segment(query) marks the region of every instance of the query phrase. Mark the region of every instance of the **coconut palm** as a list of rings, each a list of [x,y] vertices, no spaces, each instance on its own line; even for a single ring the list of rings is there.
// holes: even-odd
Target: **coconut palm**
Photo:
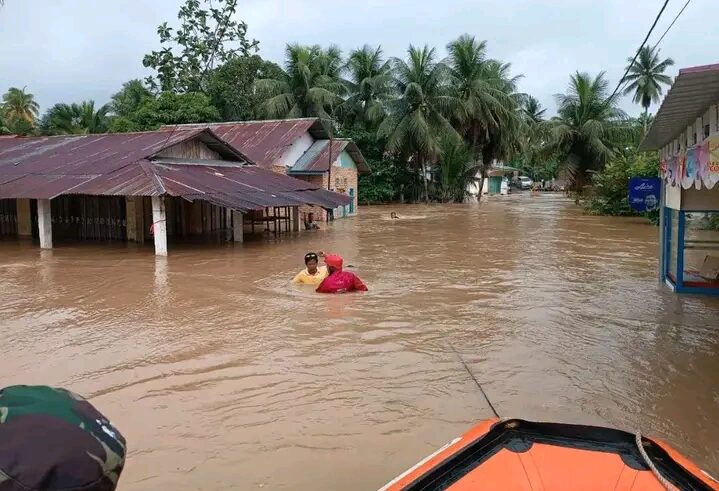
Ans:
[[[569,176],[577,189],[581,191],[589,171],[600,170],[613,155],[618,145],[625,140],[628,126],[622,123],[626,118],[625,113],[618,108],[616,98],[609,98],[609,87],[603,71],[593,78],[588,74],[578,72],[571,76],[566,94],[555,95],[558,107],[558,114],[551,122],[550,139],[547,150],[560,156]]]
[[[663,85],[671,86],[672,78],[664,74],[668,67],[674,65],[673,58],[667,58],[660,62],[660,48],[644,46],[635,60],[628,58],[628,73],[625,80],[624,94],[634,93],[633,102],[640,104],[644,109],[645,118],[652,103],[658,103],[663,92]],[[644,128],[646,133],[646,124]]]
[[[531,125],[536,125],[544,121],[544,116],[546,111],[541,105],[539,101],[534,97],[530,95],[523,97],[521,110],[522,110],[525,121]]]
[[[39,109],[39,105],[35,100],[33,94],[25,92],[25,87],[22,89],[11,87],[3,96],[2,110],[5,118],[8,121],[19,120],[24,121],[33,125],[38,115]]]
[[[334,110],[342,101],[341,95],[345,89],[339,78],[341,67],[341,57],[338,48],[323,50],[318,46],[307,47],[294,44],[286,47],[285,69],[275,78],[256,80],[256,86],[264,101],[261,106],[262,113],[268,118],[320,117],[322,119],[330,119]]]
[[[481,166],[477,164],[465,142],[451,137],[444,137],[440,142],[440,152],[437,170],[440,176],[437,196],[444,202],[463,202],[468,195],[468,185],[477,181],[477,175]]]
[[[110,110],[110,105],[108,104],[102,106],[96,110],[94,101],[84,101],[79,104],[74,103],[70,104],[59,103],[50,108],[43,118],[42,128],[44,132],[52,134],[87,134],[102,133],[107,131],[109,126],[109,119],[107,114]]]
[[[453,117],[455,125],[466,141],[476,159],[481,165],[480,188],[487,170],[494,159],[502,159],[511,154],[519,144],[518,137],[520,131],[521,119],[517,111],[521,97],[516,90],[520,76],[510,76],[511,65],[486,58],[486,43],[477,41],[474,37],[465,34],[448,45],[449,80],[453,95],[460,101],[459,111]]]
[[[458,109],[457,101],[451,94],[445,82],[447,66],[435,61],[435,50],[426,46],[420,49],[410,45],[407,60],[393,58],[393,83],[397,97],[388,103],[388,114],[378,129],[378,135],[387,139],[386,150],[390,153],[407,157],[421,170],[421,180],[423,184],[425,201],[429,201],[428,177],[427,166],[428,162],[437,158],[440,148],[440,138],[448,136],[459,139],[447,116]]]
[[[381,47],[373,48],[366,44],[360,49],[352,50],[345,66],[348,78],[345,82],[348,88],[349,96],[341,107],[345,120],[362,122],[365,126],[371,126],[381,121],[385,115],[385,105],[392,95],[392,78],[390,62],[383,59]]]

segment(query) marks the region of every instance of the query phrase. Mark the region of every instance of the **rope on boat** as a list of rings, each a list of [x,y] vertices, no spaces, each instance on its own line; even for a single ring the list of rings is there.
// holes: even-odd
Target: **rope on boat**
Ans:
[[[489,398],[483,388],[481,384],[469,368],[465,361],[460,354],[452,344],[448,343],[450,347],[454,352],[461,363],[467,372],[478,387],[493,413],[496,417],[501,419],[497,411]]]
[[[646,452],[643,445],[641,432],[637,431],[635,435],[635,442],[641,456],[646,464],[660,483],[664,486],[667,491],[678,491],[676,487],[663,476],[656,467]]]

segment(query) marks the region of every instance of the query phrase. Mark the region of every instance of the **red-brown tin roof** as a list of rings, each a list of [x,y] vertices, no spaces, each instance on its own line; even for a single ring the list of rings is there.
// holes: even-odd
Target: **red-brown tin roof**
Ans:
[[[146,196],[172,195],[184,197],[190,200],[200,198],[221,203],[239,211],[246,211],[275,206],[295,206],[307,203],[331,208],[349,203],[349,198],[337,193],[329,193],[307,182],[245,164],[249,159],[221,139],[210,129],[176,128],[171,131],[56,137],[0,139],[0,198],[22,198],[49,199],[65,194]],[[199,139],[228,161],[216,161],[165,159],[156,155],[164,149],[190,139]]]

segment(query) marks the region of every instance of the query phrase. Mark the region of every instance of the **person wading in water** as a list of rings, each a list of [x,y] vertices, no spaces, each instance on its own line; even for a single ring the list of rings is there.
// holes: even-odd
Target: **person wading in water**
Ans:
[[[326,277],[315,291],[321,293],[342,293],[354,291],[368,291],[368,289],[358,276],[351,272],[342,270],[343,264],[343,258],[338,255],[330,254],[325,257],[325,262],[330,276]]]
[[[326,266],[318,267],[318,261],[320,256],[323,256],[323,253],[318,254],[313,252],[308,252],[304,258],[306,268],[298,273],[292,280],[292,284],[303,284],[317,286],[328,276],[328,271]]]

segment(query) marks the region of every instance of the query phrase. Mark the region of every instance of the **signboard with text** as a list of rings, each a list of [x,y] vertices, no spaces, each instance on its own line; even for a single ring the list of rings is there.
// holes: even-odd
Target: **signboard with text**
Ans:
[[[659,209],[661,186],[661,180],[659,177],[647,178],[635,178],[630,178],[629,185],[629,204],[632,210],[641,213],[653,211]]]

